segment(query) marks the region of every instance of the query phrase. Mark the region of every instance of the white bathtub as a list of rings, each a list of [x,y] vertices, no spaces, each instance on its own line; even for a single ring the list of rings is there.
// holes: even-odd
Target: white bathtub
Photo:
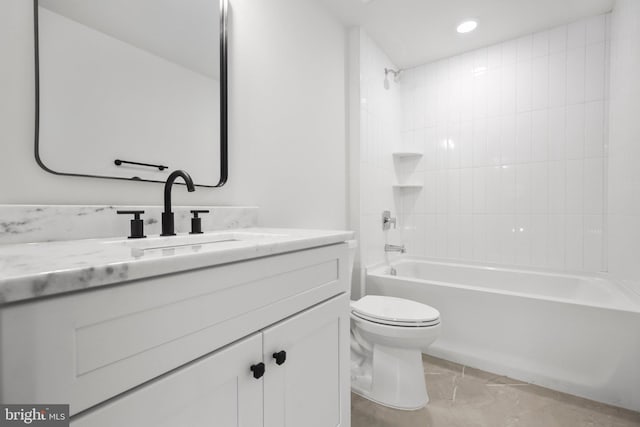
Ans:
[[[390,276],[388,265],[367,270],[366,289],[367,294],[396,296],[421,302],[437,308],[441,312],[442,336],[428,349],[431,355],[576,395],[635,410],[640,410],[640,305],[636,295],[600,277],[583,276],[437,262],[408,257],[392,263],[398,275]]]

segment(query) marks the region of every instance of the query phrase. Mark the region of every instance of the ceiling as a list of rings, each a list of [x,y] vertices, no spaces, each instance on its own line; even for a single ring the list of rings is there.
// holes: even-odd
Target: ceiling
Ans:
[[[407,68],[460,53],[591,16],[611,11],[615,0],[374,0],[367,2],[360,0],[316,0],[322,3],[347,26],[361,26],[399,68]],[[458,34],[455,27],[465,19],[476,19],[480,25],[473,33]]]
[[[211,0],[134,0],[39,0],[40,6],[120,40],[199,73],[217,79],[219,74],[219,0]]]

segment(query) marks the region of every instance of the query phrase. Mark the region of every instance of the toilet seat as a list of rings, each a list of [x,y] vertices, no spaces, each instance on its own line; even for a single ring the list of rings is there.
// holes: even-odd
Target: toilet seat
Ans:
[[[414,301],[393,297],[368,295],[357,301],[351,303],[351,310],[353,315],[364,320],[385,325],[407,327],[426,327],[438,325],[440,322],[440,313],[435,308]]]

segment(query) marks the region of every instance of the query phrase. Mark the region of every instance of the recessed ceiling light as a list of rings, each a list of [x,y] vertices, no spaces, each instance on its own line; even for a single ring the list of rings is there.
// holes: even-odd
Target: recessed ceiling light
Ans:
[[[472,31],[476,29],[478,25],[476,21],[472,20],[468,20],[463,22],[458,25],[457,30],[458,33],[467,33]]]

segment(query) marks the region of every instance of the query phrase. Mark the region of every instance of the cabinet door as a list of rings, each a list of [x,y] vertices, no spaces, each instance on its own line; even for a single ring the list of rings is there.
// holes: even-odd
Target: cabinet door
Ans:
[[[275,325],[264,331],[264,359],[266,366],[266,373],[264,379],[264,407],[265,427],[350,427],[349,338],[348,295],[343,295],[316,306]],[[286,360],[279,366],[273,355],[282,351],[286,352]]]
[[[183,367],[109,402],[103,406],[72,418],[71,427],[107,427],[122,426],[151,427],[261,427],[263,423],[262,404],[262,379],[255,379],[250,369],[252,365],[262,361],[262,334],[256,334]]]

